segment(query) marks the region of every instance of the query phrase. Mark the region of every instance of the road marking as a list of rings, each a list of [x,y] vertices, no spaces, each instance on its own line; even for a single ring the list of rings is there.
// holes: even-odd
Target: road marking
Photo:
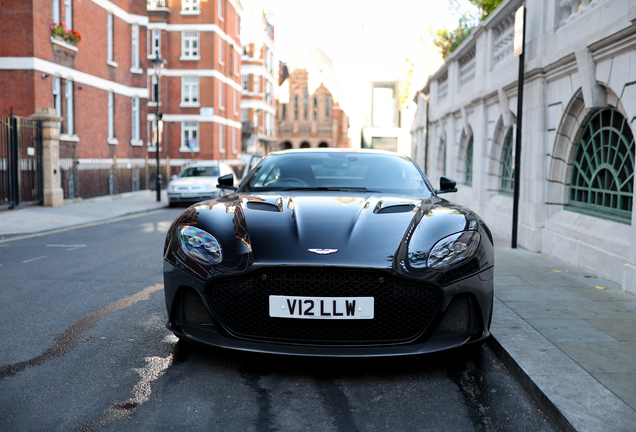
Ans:
[[[88,246],[85,244],[68,245],[58,244],[48,244],[45,246],[49,247],[68,248],[82,248]]]
[[[27,263],[38,260],[44,258],[48,257],[45,255],[46,256],[42,256],[34,258],[27,260],[21,262],[23,263]]]
[[[107,314],[125,308],[143,300],[147,300],[151,294],[163,288],[163,284],[160,283],[155,285],[148,287],[136,293],[114,302],[80,319],[69,326],[64,332],[55,336],[55,343],[51,346],[43,351],[40,355],[29,360],[23,361],[17,363],[0,366],[0,381],[4,378],[17,375],[28,367],[38,366],[52,359],[62,357],[77,346],[82,342],[90,341],[93,338],[80,339],[81,334],[96,326],[98,321],[102,319]]]

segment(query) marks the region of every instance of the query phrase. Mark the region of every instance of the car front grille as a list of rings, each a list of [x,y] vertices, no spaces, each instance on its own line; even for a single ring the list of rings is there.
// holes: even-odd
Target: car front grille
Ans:
[[[418,284],[406,282],[380,272],[342,269],[330,269],[293,268],[289,269],[272,269],[255,272],[243,278],[227,279],[213,282],[208,285],[207,293],[218,317],[232,334],[249,339],[311,344],[363,344],[368,345],[406,342],[414,339],[424,331],[438,309],[442,296],[437,289]],[[275,318],[269,316],[269,295],[324,297],[374,297],[375,314],[373,319],[344,320]]]

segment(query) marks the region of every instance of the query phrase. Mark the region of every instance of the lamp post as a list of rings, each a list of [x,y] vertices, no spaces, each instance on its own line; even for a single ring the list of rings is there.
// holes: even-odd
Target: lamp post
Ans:
[[[159,89],[160,78],[162,70],[166,63],[167,62],[158,55],[157,53],[155,57],[151,62],[154,68],[154,74],[156,78],[156,85],[154,89],[154,96],[156,104],[156,171],[156,201],[161,202],[161,188],[160,159],[160,150],[159,146],[160,142],[159,135],[160,137],[160,123],[162,118],[162,114],[160,110]]]

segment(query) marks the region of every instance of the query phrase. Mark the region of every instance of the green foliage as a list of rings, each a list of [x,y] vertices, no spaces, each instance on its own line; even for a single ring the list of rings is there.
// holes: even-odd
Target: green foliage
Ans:
[[[467,0],[472,4],[478,7],[481,13],[481,21],[485,20],[496,8],[503,0]]]
[[[474,26],[469,25],[467,17],[462,17],[459,21],[457,29],[450,31],[445,28],[437,31],[433,39],[433,43],[438,49],[444,60],[469,36]]]
[[[478,18],[463,10],[459,0],[449,0],[450,7],[462,15],[458,23],[458,27],[452,31],[445,28],[436,31],[433,37],[433,44],[437,47],[444,60],[468,37],[478,22]],[[503,0],[468,0],[472,5],[476,6],[479,10],[480,15],[479,19],[483,21],[490,15]]]

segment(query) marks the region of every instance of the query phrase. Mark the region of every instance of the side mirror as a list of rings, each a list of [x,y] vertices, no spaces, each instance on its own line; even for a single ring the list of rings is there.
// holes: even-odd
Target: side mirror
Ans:
[[[455,181],[447,177],[441,175],[440,180],[440,188],[437,192],[437,194],[448,193],[453,192],[457,192],[456,183]]]
[[[218,178],[218,181],[217,188],[221,189],[225,189],[235,191],[236,189],[234,185],[234,175],[230,173],[230,174],[225,175]]]

